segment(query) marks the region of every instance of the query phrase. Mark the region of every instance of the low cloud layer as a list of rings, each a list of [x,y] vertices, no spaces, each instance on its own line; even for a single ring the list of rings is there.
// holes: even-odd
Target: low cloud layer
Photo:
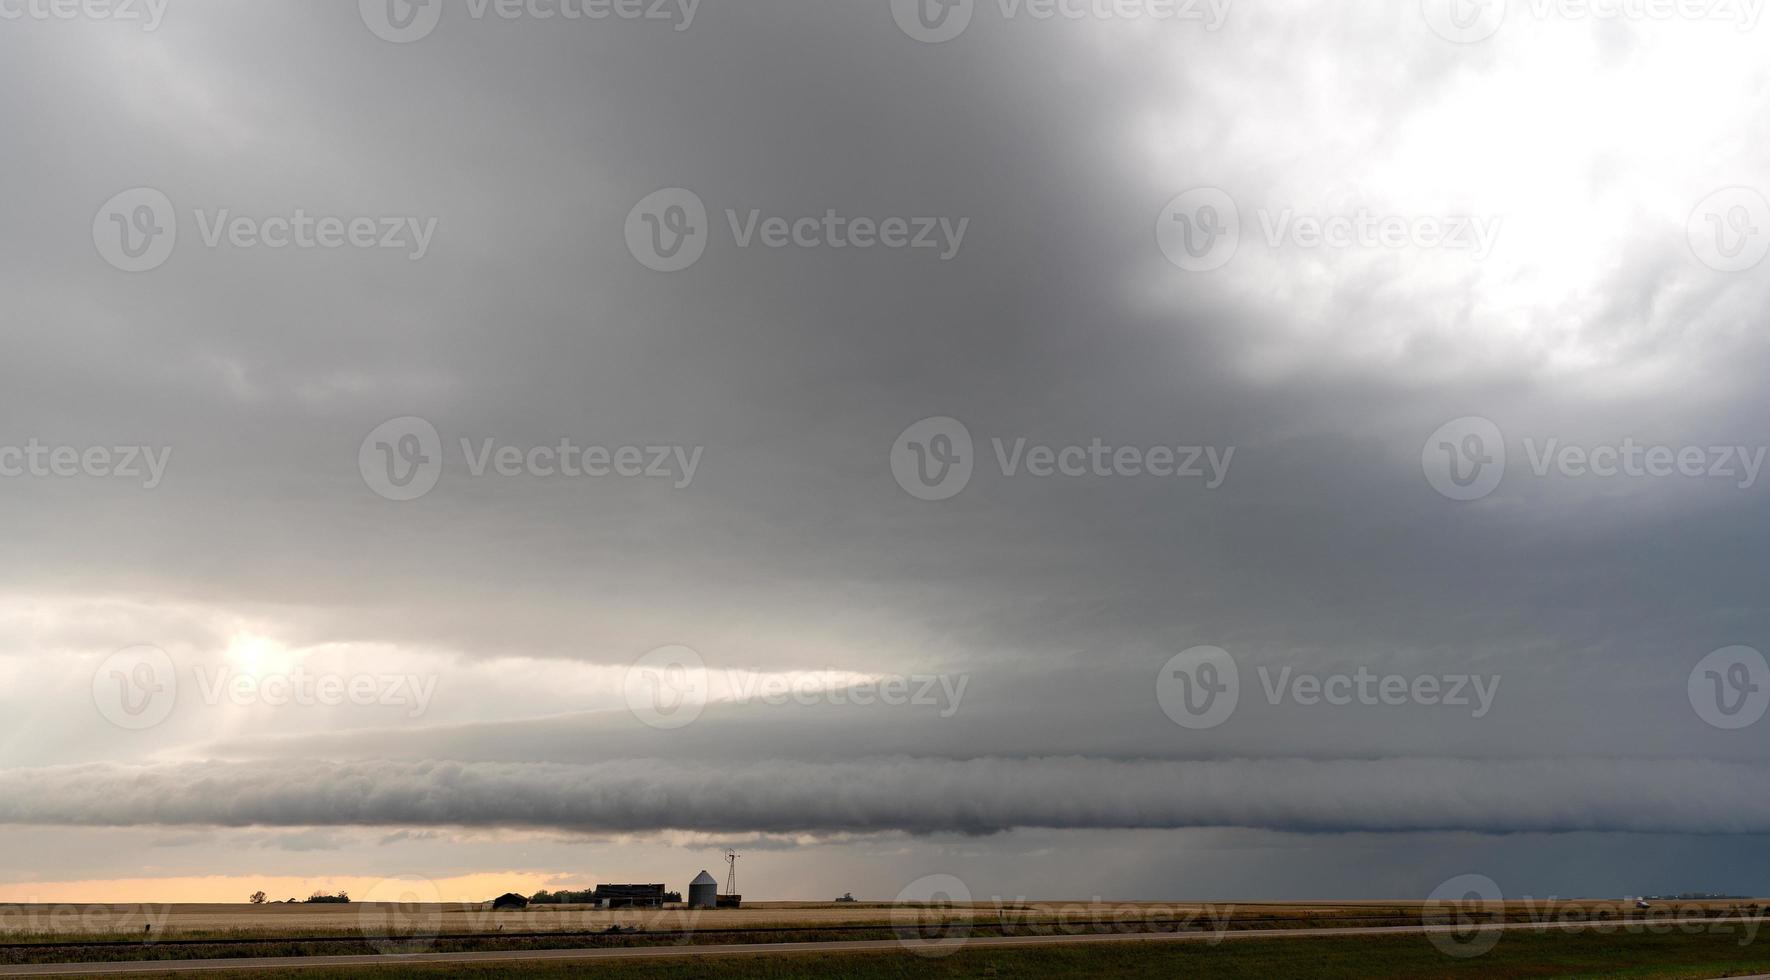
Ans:
[[[421,763],[182,764],[144,767],[101,765],[10,771],[0,775],[0,823],[96,826],[181,825],[260,826],[485,826],[612,832],[672,829],[718,832],[952,832],[984,834],[1018,828],[1133,829],[1232,826],[1294,831],[1616,831],[1701,834],[1770,833],[1770,773],[1760,766],[1693,761],[1579,760],[1482,761],[1439,759],[1302,761],[1118,762],[1081,758],[955,761],[888,758],[841,765],[760,763],[736,769],[632,760],[586,765]]]

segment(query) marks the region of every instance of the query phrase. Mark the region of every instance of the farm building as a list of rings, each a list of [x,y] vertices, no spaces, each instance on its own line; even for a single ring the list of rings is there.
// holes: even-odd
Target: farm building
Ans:
[[[592,903],[608,909],[633,908],[659,908],[666,902],[666,886],[662,884],[598,884],[592,895]]]

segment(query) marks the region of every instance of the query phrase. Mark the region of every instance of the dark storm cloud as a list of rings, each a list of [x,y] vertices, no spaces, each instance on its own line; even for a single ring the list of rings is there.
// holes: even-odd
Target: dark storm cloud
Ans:
[[[431,825],[534,827],[581,831],[870,832],[884,831],[989,833],[1016,828],[1118,829],[1235,826],[1298,831],[1620,831],[1700,834],[1770,833],[1770,803],[1760,767],[1687,760],[1535,760],[1508,762],[1426,759],[1321,762],[1289,760],[1152,763],[1114,763],[1079,758],[950,761],[880,758],[830,765],[760,762],[737,768],[637,760],[587,765],[432,763],[191,764],[156,767],[92,766],[0,773],[0,822],[108,826],[151,824],[244,826]]]
[[[1532,477],[1519,440],[1765,445],[1764,277],[1708,271],[1691,257],[1682,222],[1701,195],[1763,173],[1766,118],[1756,33],[1692,57],[1680,36],[1511,25],[1493,45],[1449,46],[1405,11],[1318,4],[1238,5],[1215,35],[1184,26],[983,20],[942,46],[905,38],[884,3],[775,1],[701,8],[692,26],[445,19],[434,35],[406,46],[376,39],[351,4],[176,4],[152,34],[101,24],[7,24],[0,39],[0,155],[16,190],[0,205],[7,350],[0,364],[0,440],[175,446],[162,487],[0,482],[1,584],[20,601],[0,671],[22,724],[0,740],[3,818],[91,825],[374,823],[916,831],[1241,825],[1299,830],[1632,830],[1705,834],[1766,830],[1753,742],[1705,726],[1685,701],[1690,666],[1718,646],[1765,643],[1763,484]],[[187,700],[176,729],[128,742],[90,711],[82,660],[142,641],[219,657],[240,617],[287,644],[413,649],[433,658],[443,718],[372,730],[216,722]],[[495,694],[449,664],[517,657],[618,664],[684,642],[721,667],[965,673],[971,700],[949,720],[864,710],[716,708],[682,733],[643,731],[626,712],[536,717],[517,665]],[[1276,252],[1251,241],[1222,274],[1185,274],[1164,260],[1151,231],[1166,199],[1211,184],[1254,207],[1503,214],[1493,258]],[[1219,644],[1253,667],[1500,673],[1506,686],[1486,720],[1420,710],[1302,710],[1253,698],[1220,730],[1182,732],[1155,703],[1155,674],[1169,655]],[[549,446],[562,440],[706,447],[693,485],[474,479],[456,457],[424,500],[393,504],[364,486],[356,451],[373,426],[405,414],[429,418],[444,438]],[[725,214],[938,215],[970,222],[957,255],[733,247],[723,236],[691,270],[658,275],[628,254],[621,225],[641,197],[671,185],[698,192],[724,237]],[[259,215],[307,211],[436,219],[425,258],[202,247],[191,208]],[[1229,478],[1219,489],[1149,478],[1010,479],[989,471],[995,438],[1054,444],[1235,446]],[[122,274],[96,257],[89,225],[106,197],[141,184],[163,189],[186,219],[177,253],[153,273]],[[886,453],[906,425],[937,414],[960,417],[977,437],[981,473],[952,501],[915,501],[895,484]],[[1512,441],[1512,470],[1495,495],[1465,504],[1435,494],[1420,471],[1427,435],[1461,415],[1490,416]],[[195,743],[215,764],[42,769],[48,762],[142,757]],[[107,613],[110,598],[193,611],[187,617]]]

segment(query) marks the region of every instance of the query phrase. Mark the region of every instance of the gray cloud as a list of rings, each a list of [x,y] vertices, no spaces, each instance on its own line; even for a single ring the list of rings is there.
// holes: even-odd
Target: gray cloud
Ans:
[[[5,819],[82,825],[442,823],[643,829],[649,826],[950,831],[1222,825],[1385,834],[1364,861],[1320,864],[1309,884],[1344,894],[1376,863],[1419,860],[1396,832],[1435,828],[1729,834],[1762,828],[1758,741],[1705,727],[1684,699],[1689,667],[1710,649],[1766,644],[1764,493],[1711,482],[1533,478],[1520,457],[1495,495],[1466,505],[1435,495],[1421,475],[1422,441],[1447,419],[1484,414],[1513,439],[1766,444],[1766,278],[1707,270],[1690,254],[1684,221],[1702,195],[1770,173],[1764,27],[1513,21],[1490,44],[1449,45],[1424,26],[1417,4],[1239,3],[1216,34],[1174,24],[999,20],[988,5],[961,39],[923,46],[898,31],[884,1],[707,4],[691,27],[448,18],[421,43],[384,44],[346,3],[176,4],[157,32],[97,23],[10,23],[0,36],[0,154],[10,179],[0,221],[0,442],[173,445],[167,480],[152,492],[99,481],[0,480],[0,788]],[[91,710],[90,669],[113,649],[153,642],[187,663],[221,663],[242,633],[265,634],[296,657],[321,646],[362,670],[424,670],[439,677],[434,715],[230,713],[190,698],[155,732],[123,734]],[[679,642],[724,668],[966,673],[969,701],[952,719],[842,708],[716,708],[681,733],[646,731],[572,667],[619,664]],[[1487,722],[1411,708],[1335,712],[1246,701],[1222,729],[1183,733],[1159,713],[1152,678],[1167,656],[1197,643],[1224,646],[1251,667],[1503,673],[1506,687]],[[1222,186],[1246,209],[1356,210],[1503,215],[1492,257],[1270,249],[1252,241],[1220,275],[1177,271],[1151,240],[1162,203],[1197,185]],[[434,216],[437,237],[422,260],[202,248],[194,226],[161,270],[126,276],[94,255],[93,211],[116,191],[156,185],[181,208]],[[456,458],[424,500],[394,505],[363,485],[355,454],[372,427],[404,414],[430,418],[446,440],[661,442],[707,448],[693,487],[474,479]],[[694,188],[714,211],[967,216],[965,247],[950,263],[879,252],[714,248],[690,271],[660,276],[628,255],[621,226],[634,202],[665,185]],[[905,425],[955,415],[987,440],[1236,445],[1234,473],[1217,492],[1157,480],[1004,478],[986,470],[956,499],[929,505],[896,487],[885,453]],[[72,866],[65,842],[19,877]],[[1281,891],[1283,857],[1247,874]],[[198,757],[212,763],[43,768]],[[1614,861],[1594,842],[1586,874]]]
[[[353,763],[191,764],[148,767],[90,766],[8,771],[0,775],[0,822],[125,827],[143,824],[248,826],[439,825],[535,827],[583,831],[841,832],[990,833],[1016,828],[1117,829],[1235,826],[1310,832],[1527,831],[1619,831],[1695,834],[1770,833],[1770,802],[1762,767],[1691,760],[1555,759],[1488,761],[1413,758],[1353,761],[1231,760],[1208,762],[1120,762],[1082,758],[935,760],[876,758],[829,764],[757,762],[737,769],[637,759],[586,765],[456,763]]]

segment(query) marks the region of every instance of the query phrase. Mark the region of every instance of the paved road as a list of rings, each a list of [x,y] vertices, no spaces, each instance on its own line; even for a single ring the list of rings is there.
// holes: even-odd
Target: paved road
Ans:
[[[149,974],[185,971],[247,970],[423,964],[484,964],[545,961],[584,961],[810,953],[901,951],[903,945],[893,940],[815,942],[435,953],[394,956],[361,955],[70,963],[64,964],[0,965],[0,977]],[[1100,934],[1061,936],[972,937],[963,941],[966,948],[1129,942],[1205,942],[1216,938],[1214,933]],[[1380,936],[1455,932],[1458,926],[1438,925],[1389,927],[1341,927],[1289,930],[1232,930],[1221,934],[1224,940],[1267,938],[1295,939],[1346,936]],[[1488,929],[1575,931],[1592,927],[1590,923],[1565,924],[1525,922],[1492,926]],[[1660,920],[1655,926],[1675,926],[1681,922],[1714,924],[1717,920]],[[1730,925],[1770,922],[1770,916],[1752,920],[1718,920]]]

